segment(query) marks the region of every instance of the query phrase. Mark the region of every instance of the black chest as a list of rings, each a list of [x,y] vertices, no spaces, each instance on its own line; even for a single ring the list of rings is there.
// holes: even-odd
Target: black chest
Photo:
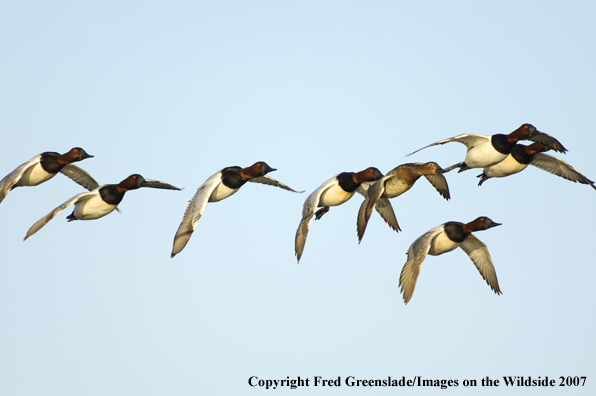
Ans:
[[[116,185],[107,185],[99,189],[100,195],[103,201],[109,204],[114,205],[118,205],[122,200],[124,196],[125,192],[118,192]]]
[[[242,168],[238,167],[228,167],[223,169],[222,174],[222,183],[226,186],[231,189],[237,189],[244,185],[247,182],[242,177],[240,172]]]
[[[497,134],[491,136],[491,142],[493,146],[499,153],[504,154],[510,154],[513,148],[515,147],[516,143],[509,142],[507,135],[501,134]]]
[[[459,222],[447,222],[444,227],[445,232],[449,239],[455,242],[460,243],[464,241],[469,234],[463,231],[463,224]]]
[[[60,164],[58,160],[59,154],[55,152],[46,152],[41,154],[40,164],[45,171],[51,174],[57,174],[65,165]]]
[[[525,149],[525,146],[519,145],[517,145],[512,149],[511,154],[515,160],[521,164],[528,164],[532,161],[533,155],[528,154]]]
[[[349,193],[351,193],[355,191],[360,185],[360,183],[358,183],[354,182],[353,177],[354,173],[349,172],[346,172],[342,173],[337,176],[338,182],[338,183],[343,190]]]

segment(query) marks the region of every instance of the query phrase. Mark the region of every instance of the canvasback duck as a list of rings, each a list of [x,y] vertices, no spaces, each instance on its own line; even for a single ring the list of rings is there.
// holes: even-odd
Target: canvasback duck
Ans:
[[[357,220],[357,231],[359,240],[361,242],[369,220],[375,207],[383,219],[391,228],[397,232],[401,230],[399,226],[391,204],[389,199],[397,197],[409,190],[420,177],[424,176],[432,185],[446,200],[451,199],[447,182],[443,174],[445,171],[435,162],[429,162],[427,163],[409,163],[400,165],[392,170],[368,188],[363,202],[359,210]]]
[[[465,224],[458,222],[447,222],[432,229],[416,239],[407,252],[407,261],[402,270],[399,283],[405,304],[411,299],[422,264],[427,254],[437,256],[453,250],[459,246],[466,252],[477,268],[483,278],[496,294],[501,294],[494,266],[486,245],[474,236],[471,232],[485,230],[502,224],[493,222],[489,217],[479,217],[473,221]]]
[[[260,161],[247,168],[242,168],[237,166],[227,167],[219,171],[209,178],[200,186],[188,205],[186,209],[181,223],[175,235],[171,256],[172,258],[181,251],[183,250],[193,233],[199,220],[204,212],[208,202],[218,202],[234,194],[247,182],[252,182],[276,186],[289,191],[298,192],[284,184],[266,175],[267,173],[277,170],[270,167],[267,163]]]
[[[25,186],[36,186],[51,179],[59,172],[67,176],[77,183],[89,190],[96,189],[99,185],[87,172],[71,163],[94,157],[80,147],[76,147],[62,155],[55,152],[45,152],[36,156],[19,166],[0,181],[0,204],[10,191],[16,187]]]
[[[59,206],[32,226],[27,233],[24,240],[37,232],[51,220],[70,205],[75,205],[73,212],[67,217],[68,221],[81,220],[93,220],[105,216],[115,210],[127,191],[145,187],[174,190],[180,190],[179,188],[163,182],[147,179],[138,174],[134,174],[117,184],[109,184],[101,186],[89,192],[78,194]]]
[[[440,145],[451,142],[458,142],[467,146],[467,153],[464,161],[453,165],[445,169],[446,172],[459,167],[459,172],[472,168],[483,168],[491,166],[500,162],[506,158],[519,140],[529,140],[540,143],[556,151],[563,153],[567,151],[560,142],[553,137],[537,130],[532,124],[523,124],[517,129],[509,134],[497,134],[488,136],[475,134],[464,134],[439,141],[412,152],[408,156],[431,146]]]
[[[365,187],[362,185],[369,185],[383,177],[383,175],[377,168],[371,167],[357,173],[351,172],[344,172],[339,174],[328,180],[307,197],[303,206],[302,218],[297,230],[295,240],[295,253],[299,262],[303,253],[304,247],[313,216],[318,220],[326,213],[330,210],[330,206],[338,206],[348,201],[357,191],[365,196]],[[318,207],[322,208],[315,212]]]
[[[477,175],[480,179],[478,186],[482,185],[488,178],[501,177],[505,177],[520,172],[525,169],[530,165],[536,166],[541,169],[571,181],[589,185],[596,190],[594,183],[576,170],[564,160],[542,153],[549,150],[549,148],[539,143],[534,143],[529,146],[518,144],[514,147],[510,155],[504,160],[492,166],[484,168],[483,174]]]

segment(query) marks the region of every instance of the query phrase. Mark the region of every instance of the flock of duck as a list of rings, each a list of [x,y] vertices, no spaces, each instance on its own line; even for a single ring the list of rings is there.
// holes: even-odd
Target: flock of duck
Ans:
[[[295,255],[300,262],[313,217],[318,220],[333,207],[345,203],[358,192],[364,196],[357,218],[357,231],[359,242],[363,237],[374,208],[390,228],[398,232],[400,228],[389,199],[397,197],[409,190],[421,176],[425,177],[444,199],[450,200],[448,184],[444,174],[456,168],[461,172],[473,168],[482,168],[479,185],[491,178],[504,177],[520,172],[530,164],[571,181],[589,185],[596,190],[595,184],[563,160],[543,153],[550,150],[563,153],[567,151],[557,139],[537,130],[532,124],[524,124],[511,133],[490,135],[465,134],[435,142],[411,153],[411,155],[426,148],[451,142],[460,142],[468,148],[464,161],[443,169],[436,162],[403,164],[383,175],[377,168],[371,167],[359,172],[342,172],[326,181],[306,198],[295,238]],[[23,186],[35,186],[47,181],[60,172],[88,190],[69,199],[36,222],[27,232],[25,240],[37,232],[67,207],[74,205],[74,211],[67,217],[68,221],[98,219],[116,210],[127,191],[145,187],[174,190],[181,190],[170,184],[145,178],[136,173],[117,184],[99,185],[87,172],[72,163],[93,157],[82,148],[76,147],[64,154],[45,152],[22,164],[0,181],[0,204],[12,189]],[[485,216],[466,223],[451,221],[433,228],[415,240],[408,249],[407,260],[401,272],[399,283],[405,304],[411,299],[423,261],[428,254],[437,256],[460,247],[468,254],[483,278],[495,293],[501,294],[495,269],[486,245],[471,233],[502,225]],[[220,201],[236,193],[247,182],[262,183],[294,192],[299,192],[266,175],[275,170],[262,161],[245,168],[234,166],[222,169],[207,179],[198,189],[186,208],[180,225],[175,234],[171,257],[181,252],[189,241],[208,203]],[[533,141],[529,146],[517,143],[522,140]]]

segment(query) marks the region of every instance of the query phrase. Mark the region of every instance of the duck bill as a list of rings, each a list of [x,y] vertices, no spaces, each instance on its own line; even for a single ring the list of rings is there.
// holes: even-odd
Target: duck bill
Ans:
[[[179,188],[174,186],[167,183],[162,182],[148,179],[145,179],[145,181],[141,183],[141,187],[146,187],[162,189],[177,190],[182,190]]]
[[[272,168],[269,166],[267,166],[264,171],[266,173],[272,172],[277,170],[276,168]]]
[[[94,156],[95,155],[91,155],[85,152],[84,154],[83,152],[82,159],[93,158]]]
[[[502,225],[502,223],[497,223],[493,221],[489,226],[489,228],[490,228]]]

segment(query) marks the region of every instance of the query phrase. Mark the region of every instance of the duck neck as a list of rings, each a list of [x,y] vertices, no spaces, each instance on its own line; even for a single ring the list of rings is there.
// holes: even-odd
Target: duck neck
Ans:
[[[243,180],[248,180],[261,176],[261,175],[258,168],[253,165],[253,166],[241,169],[240,174]]]
[[[352,179],[355,183],[359,185],[364,182],[370,180],[370,172],[368,169],[352,174]]]
[[[516,143],[520,140],[522,140],[528,138],[529,136],[528,132],[526,128],[521,127],[507,135],[507,140],[511,143]]]
[[[64,154],[58,156],[58,162],[62,165],[72,164],[70,163],[74,162],[74,159],[72,157],[70,152],[68,152]]]
[[[465,234],[468,235],[475,231],[477,231],[477,228],[474,222],[469,222],[471,223],[462,224],[462,229]]]
[[[537,153],[544,152],[549,150],[549,148],[539,143],[534,143],[530,145],[525,147],[525,151],[528,155],[532,156],[536,154]]]

